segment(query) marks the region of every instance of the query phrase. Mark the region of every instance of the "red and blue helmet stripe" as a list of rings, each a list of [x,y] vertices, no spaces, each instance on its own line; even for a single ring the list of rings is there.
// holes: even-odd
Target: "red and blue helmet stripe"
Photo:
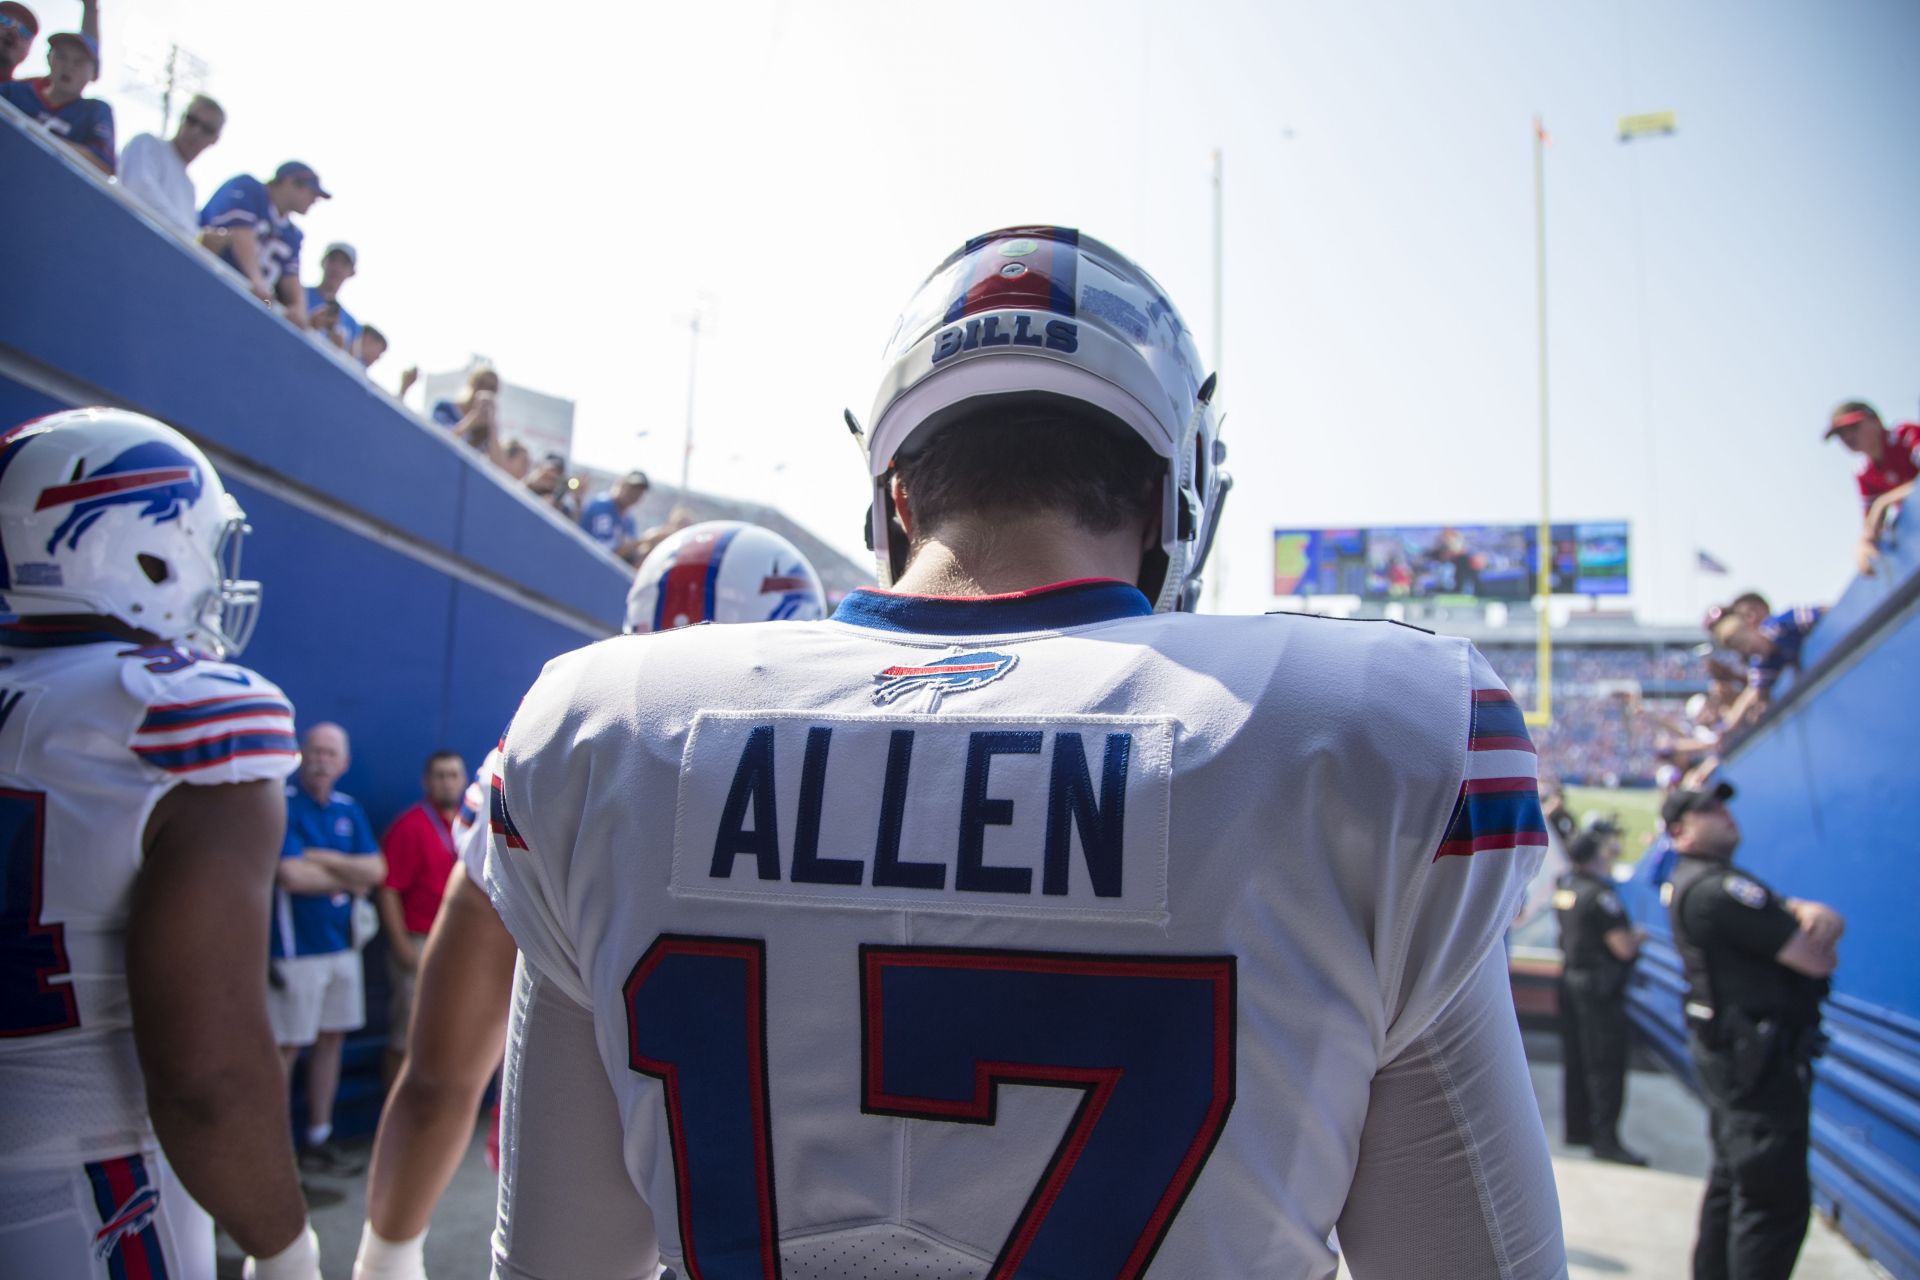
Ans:
[[[1076,313],[1076,290],[1079,254],[1079,233],[1076,229],[1045,226],[1007,228],[970,239],[956,257],[970,262],[943,317],[943,324],[955,324],[970,315],[1001,310],[1048,311],[1071,319]],[[994,245],[1000,246],[997,252],[984,252]]]

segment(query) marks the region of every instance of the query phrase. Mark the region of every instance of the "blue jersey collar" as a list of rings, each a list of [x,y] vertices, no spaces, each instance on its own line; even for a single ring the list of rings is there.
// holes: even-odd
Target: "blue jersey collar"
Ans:
[[[27,649],[59,648],[104,643],[115,643],[139,648],[140,642],[104,630],[60,625],[38,625],[24,621],[0,623],[0,646]]]
[[[1134,585],[1114,579],[1084,579],[1047,585],[1023,592],[967,597],[910,595],[869,588],[858,589],[846,596],[833,615],[836,621],[879,630],[947,635],[982,635],[1061,630],[1127,618],[1151,616],[1152,606]]]

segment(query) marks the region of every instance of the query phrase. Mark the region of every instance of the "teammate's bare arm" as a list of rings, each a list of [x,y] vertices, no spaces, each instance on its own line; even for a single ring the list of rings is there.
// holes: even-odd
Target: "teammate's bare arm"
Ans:
[[[502,1055],[517,948],[482,889],[457,865],[422,955],[406,1057],[379,1125],[367,1188],[368,1224],[384,1241],[411,1241],[426,1231],[435,1206],[448,1185],[471,1138],[480,1099]]]
[[[1567,1274],[1555,1184],[1510,997],[1504,950],[1496,946],[1434,1024],[1374,1077],[1354,1181],[1337,1226],[1340,1244],[1355,1278],[1469,1275],[1512,1280],[1550,1280]]]
[[[499,1220],[494,1237],[495,1275],[500,1280],[535,1280],[553,1276],[652,1279],[658,1270],[657,1240],[651,1212],[634,1187],[622,1154],[623,1127],[619,1108],[597,1049],[592,1015],[523,960],[515,974],[504,1083]]]
[[[135,885],[127,941],[127,982],[153,1127],[182,1184],[236,1241],[252,1255],[267,1257],[281,1252],[306,1229],[306,1210],[293,1157],[280,1059],[269,1025],[265,1000],[270,898],[286,815],[280,784],[258,781],[222,785],[174,787],[158,802],[147,825],[144,864]]]

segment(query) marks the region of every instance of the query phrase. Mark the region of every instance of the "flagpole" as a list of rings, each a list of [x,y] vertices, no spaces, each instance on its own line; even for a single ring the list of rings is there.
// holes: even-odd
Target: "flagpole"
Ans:
[[[1536,247],[1536,278],[1538,345],[1540,518],[1537,534],[1536,585],[1539,607],[1536,630],[1537,704],[1526,716],[1527,723],[1541,727],[1552,723],[1552,650],[1550,628],[1552,541],[1550,515],[1548,316],[1547,301],[1546,212],[1544,189],[1544,146],[1546,137],[1540,116],[1533,117],[1533,163]]]

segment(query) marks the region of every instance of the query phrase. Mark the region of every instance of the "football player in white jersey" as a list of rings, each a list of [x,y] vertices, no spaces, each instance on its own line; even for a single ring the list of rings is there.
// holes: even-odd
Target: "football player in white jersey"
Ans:
[[[508,1039],[496,1275],[627,1275],[603,1259],[613,1235],[651,1221],[663,1261],[689,1277],[1331,1277],[1335,1228],[1356,1276],[1552,1277],[1566,1271],[1553,1179],[1515,1023],[1500,942],[1545,844],[1523,714],[1470,644],[1386,622],[1188,616],[1226,487],[1212,391],[1179,314],[1148,275],[1108,246],[1060,227],[1011,227],[967,242],[924,283],[896,327],[867,442],[879,591],[854,592],[827,623],[663,634],[556,658],[527,696],[506,737],[487,885],[522,954]],[[628,1182],[552,1177],[563,1157],[604,1168],[616,1143]]]
[[[1523,714],[1469,643],[1385,622],[1187,615],[1226,487],[1208,377],[1178,313],[1150,277],[1108,246],[1064,228],[1032,226],[972,239],[931,275],[897,326],[868,436],[879,591],[854,591],[826,623],[668,633],[555,658],[525,699],[506,735],[488,887],[522,954],[508,1036],[496,1277],[632,1275],[601,1260],[609,1239],[651,1221],[663,1262],[693,1280],[891,1277],[1249,1280],[1333,1276],[1335,1228],[1356,1276],[1552,1278],[1566,1271],[1551,1166],[1520,1043],[1500,944],[1546,841]],[[603,1168],[615,1144],[629,1181],[557,1178],[561,1156]],[[556,1219],[600,1224],[554,1240]]]
[[[204,455],[174,429],[134,413],[86,408],[35,420],[0,438],[0,591],[10,615],[0,631],[0,1078],[0,1269],[16,1276],[191,1280],[214,1274],[213,1217],[249,1253],[248,1275],[318,1280],[318,1254],[294,1167],[279,1060],[265,1010],[269,907],[285,817],[280,781],[299,763],[290,704],[271,682],[230,661],[251,631],[259,584],[234,581],[245,517]]]
[[[510,1001],[516,949],[484,891],[483,871],[499,748],[482,762],[454,823],[460,858],[423,953],[406,1058],[380,1122],[367,1187],[367,1215],[353,1280],[422,1280],[427,1226],[470,1141],[474,1114],[500,1060]],[[625,630],[630,636],[697,624],[821,619],[826,601],[814,566],[787,539],[767,529],[728,520],[691,525],[656,546],[637,572],[627,597]],[[620,1257],[651,1247],[649,1234],[620,1232],[607,1256]],[[626,1177],[615,1153],[600,1174],[617,1179]],[[558,1175],[572,1180],[586,1171],[573,1165]],[[564,1235],[572,1224],[555,1224]]]

